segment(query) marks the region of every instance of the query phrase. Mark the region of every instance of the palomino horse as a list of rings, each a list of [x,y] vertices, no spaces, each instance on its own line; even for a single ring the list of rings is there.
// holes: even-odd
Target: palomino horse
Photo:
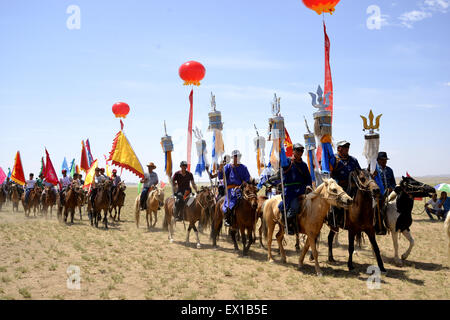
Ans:
[[[78,205],[78,202],[80,190],[78,183],[74,182],[73,182],[66,188],[65,193],[64,214],[64,222],[67,222],[68,215],[70,212],[71,218],[71,222],[73,225],[74,221],[74,218],[75,210]]]
[[[111,185],[111,180],[105,180],[104,182],[96,185],[97,193],[94,200],[94,205],[92,209],[92,202],[88,199],[88,208],[90,220],[92,226],[95,225],[98,229],[98,222],[101,218],[101,213],[103,209],[104,215],[103,222],[106,230],[108,227],[107,220],[110,206],[109,189]]]
[[[412,223],[412,216],[411,214],[415,197],[431,197],[432,194],[436,192],[434,188],[418,181],[410,177],[402,177],[402,181],[389,196],[387,207],[387,226],[389,231],[391,232],[395,254],[394,256],[395,264],[401,266],[410,254],[414,244],[414,240],[409,229]],[[398,256],[398,245],[399,231],[409,242],[409,246],[406,252],[401,255],[401,261]]]
[[[197,243],[197,248],[201,247],[197,228],[194,224],[199,220],[199,224],[203,221],[202,217],[204,217],[214,201],[214,196],[209,187],[202,187],[189,207],[186,203],[183,214],[183,220],[189,222],[186,238],[186,245],[189,245],[189,239],[190,231],[193,229],[196,235]],[[168,228],[170,242],[173,242],[174,211],[175,208],[180,209],[184,203],[180,202],[185,200],[181,199],[177,199],[174,197],[170,197],[166,199],[164,204],[165,214],[163,225],[164,229]]]
[[[11,200],[13,208],[13,212],[15,211],[19,211],[19,203],[21,198],[21,194],[19,190],[20,190],[18,185],[14,184],[13,184],[11,188]]]
[[[111,205],[110,210],[110,215],[111,215],[113,208],[115,213],[113,219],[115,222],[116,220],[116,216],[118,221],[120,221],[120,215],[121,209],[124,205],[125,198],[126,196],[125,192],[126,186],[125,184],[122,180],[114,189],[112,193]],[[118,218],[117,216],[117,212],[118,214]]]
[[[254,238],[253,242],[257,241],[256,240],[256,226],[259,219],[261,222],[260,226],[258,230],[259,232],[259,238],[261,247],[265,248],[264,247],[262,240],[263,232],[263,222],[262,222],[264,203],[265,205],[266,200],[268,200],[268,197],[264,196],[258,196],[257,198],[257,202],[256,217],[254,231]]]
[[[42,191],[40,187],[36,186],[29,193],[28,201],[25,205],[25,198],[26,194],[25,191],[22,195],[22,204],[24,208],[26,218],[27,217],[28,217],[31,211],[32,208],[33,210],[34,216],[36,216],[36,210],[39,211],[39,204],[40,196]]]
[[[349,180],[350,194],[354,195],[353,204],[345,214],[344,219],[344,229],[348,230],[348,239],[349,243],[348,248],[349,256],[347,264],[349,271],[354,269],[352,258],[354,250],[354,244],[356,235],[360,240],[362,232],[366,233],[372,246],[372,248],[375,254],[378,266],[381,272],[386,272],[383,263],[378,245],[376,241],[376,235],[374,226],[375,212],[373,205],[374,201],[378,202],[380,197],[380,190],[378,186],[371,176],[369,171],[365,169],[363,170],[356,169],[350,173]],[[328,258],[329,262],[335,262],[332,251],[333,238],[336,232],[330,229],[328,240]]]
[[[238,251],[239,249],[236,239],[236,234],[239,230],[243,246],[243,255],[246,256],[252,243],[254,242],[253,237],[253,233],[256,222],[256,211],[258,203],[257,196],[257,189],[255,181],[251,181],[250,183],[243,183],[236,191],[240,192],[239,198],[234,208],[234,217],[230,228],[230,232],[233,242],[235,251]],[[225,197],[222,197],[216,204],[215,212],[211,229],[211,237],[213,241],[213,246],[216,246],[216,240],[221,228],[223,216],[222,207]],[[248,238],[248,245],[247,242],[247,236]]]
[[[147,207],[146,212],[146,216],[147,228],[155,227],[157,220],[157,213],[160,208],[164,206],[164,190],[158,187],[153,188],[155,189],[149,191],[146,202]],[[135,202],[135,211],[136,227],[139,228],[140,212],[140,195],[137,195]],[[155,218],[155,222],[153,224],[152,213],[153,213]]]
[[[50,217],[52,217],[52,213],[53,207],[56,203],[56,190],[51,187],[48,186],[44,188],[44,191],[41,196],[42,209],[45,214],[46,218],[47,216],[49,206],[50,208]]]
[[[304,258],[310,246],[311,247],[315,262],[315,270],[317,275],[321,276],[322,274],[318,261],[318,254],[316,244],[316,240],[320,233],[324,220],[332,206],[336,206],[342,208],[347,208],[351,205],[352,200],[338,184],[332,179],[324,179],[324,182],[313,191],[305,196],[300,212],[297,216],[297,220],[299,232],[307,235],[307,239],[300,255],[299,260],[299,269],[303,266]],[[273,262],[271,247],[273,233],[276,225],[280,226],[276,236],[283,262],[286,262],[286,254],[282,243],[284,238],[285,224],[278,206],[281,201],[281,195],[278,195],[266,201],[263,212],[263,229],[268,248],[268,258],[269,262]]]

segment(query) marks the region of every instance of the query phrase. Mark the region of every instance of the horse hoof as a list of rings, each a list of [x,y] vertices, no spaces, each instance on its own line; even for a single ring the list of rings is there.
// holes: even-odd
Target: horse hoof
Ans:
[[[196,246],[199,250],[201,248],[201,244],[199,243],[198,242]]]
[[[406,260],[408,256],[404,254],[401,256],[402,261]]]
[[[303,268],[303,264],[299,264],[297,267],[298,270],[301,270]]]
[[[274,263],[274,260],[273,259],[269,259],[268,262],[270,263]]]
[[[317,276],[320,277],[324,276],[323,275],[322,272],[317,272]]]
[[[335,259],[331,257],[331,258],[328,259],[328,262],[331,263],[336,263],[336,260]]]
[[[396,259],[394,263],[395,263],[395,265],[399,267],[403,267],[403,261],[402,261],[398,259]]]
[[[169,239],[170,243],[173,243],[175,241],[173,239]]]

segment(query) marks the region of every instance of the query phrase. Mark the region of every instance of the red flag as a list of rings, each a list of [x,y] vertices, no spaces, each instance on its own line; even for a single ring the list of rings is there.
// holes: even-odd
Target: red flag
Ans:
[[[56,172],[50,159],[50,157],[48,152],[45,148],[46,156],[46,168],[44,176],[47,182],[52,183],[50,184],[56,185],[59,183]]]
[[[326,32],[326,26],[324,21],[324,25],[325,47],[325,76],[324,95],[326,96],[327,93],[331,93],[330,94],[327,101],[325,102],[329,105],[326,109],[326,110],[331,111],[331,117],[333,117],[333,86],[331,73],[330,62],[330,41],[328,36]]]
[[[286,127],[285,130],[285,142],[284,140],[285,152],[287,157],[292,157],[293,155],[293,145],[290,137],[288,133]]]
[[[81,161],[80,162],[80,169],[86,172],[89,170],[89,165],[86,151],[84,142],[82,139]]]
[[[160,187],[163,188],[164,188],[166,184],[162,181],[160,181]]]
[[[24,172],[22,165],[19,151],[17,151],[15,159],[15,161],[12,173],[10,179],[18,184],[23,185],[25,185],[26,182]]]
[[[331,122],[333,118],[333,86],[331,73],[330,62],[330,41],[326,31],[326,26],[324,21],[323,23],[324,28],[325,48],[325,76],[324,93],[324,97],[326,97],[327,93],[330,93],[329,98],[323,103],[327,103],[329,106],[325,109],[331,112]],[[316,157],[318,161],[321,161],[322,149],[321,144],[318,145]]]
[[[190,171],[191,159],[192,138],[192,130],[193,110],[193,89],[192,89],[189,96],[190,106],[189,116],[188,127],[187,146],[187,161],[188,165],[187,170]]]

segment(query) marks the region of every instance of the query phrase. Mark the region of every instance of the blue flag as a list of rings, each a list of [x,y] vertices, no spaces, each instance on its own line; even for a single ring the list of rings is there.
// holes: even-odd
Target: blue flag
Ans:
[[[66,170],[67,173],[71,172],[70,171],[68,167],[67,160],[66,162],[66,158],[65,156],[62,164],[62,169],[60,170]]]

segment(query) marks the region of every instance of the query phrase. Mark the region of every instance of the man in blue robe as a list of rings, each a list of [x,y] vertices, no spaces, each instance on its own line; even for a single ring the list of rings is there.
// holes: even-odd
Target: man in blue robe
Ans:
[[[232,151],[232,163],[225,165],[222,163],[219,168],[218,174],[218,178],[226,181],[227,192],[227,196],[222,207],[222,211],[224,212],[226,226],[231,226],[232,222],[232,216],[234,213],[234,209],[239,197],[239,186],[244,182],[249,182],[251,178],[248,170],[246,166],[240,163],[241,153],[237,150]]]
[[[349,184],[349,177],[351,172],[357,169],[362,170],[357,159],[349,155],[350,143],[344,140],[337,143],[337,153],[334,157],[330,159],[331,169],[331,176],[338,184],[340,186],[348,193],[351,191],[348,190]],[[342,228],[344,227],[344,209],[335,207],[333,207],[334,216],[329,216],[328,219],[329,225],[335,229]]]
[[[296,232],[296,216],[301,210],[303,199],[307,186],[312,186],[312,179],[306,163],[301,159],[305,148],[299,142],[293,145],[293,157],[287,161],[287,165],[282,167],[283,171],[284,185],[284,195],[286,203],[286,207],[288,224],[288,232],[291,236]],[[280,212],[284,213],[284,208],[283,201],[281,201],[278,207]]]

